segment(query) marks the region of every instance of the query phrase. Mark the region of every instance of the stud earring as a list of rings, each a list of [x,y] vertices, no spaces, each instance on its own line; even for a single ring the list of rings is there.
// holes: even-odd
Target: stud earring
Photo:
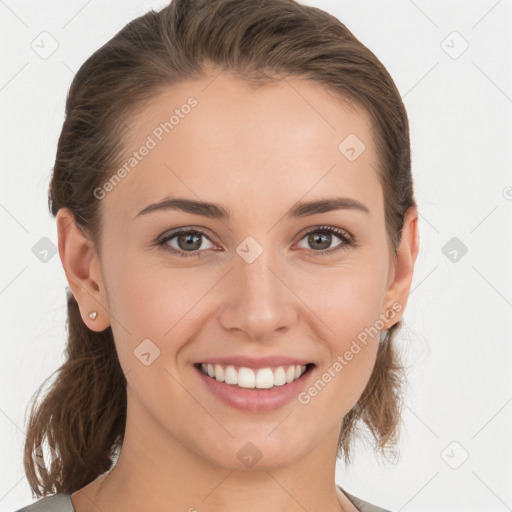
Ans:
[[[91,311],[88,316],[93,320],[96,319],[97,315],[97,311]]]

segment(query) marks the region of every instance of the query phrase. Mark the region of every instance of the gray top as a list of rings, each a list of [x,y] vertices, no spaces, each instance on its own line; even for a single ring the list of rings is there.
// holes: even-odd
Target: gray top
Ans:
[[[46,496],[31,504],[14,512],[75,512],[71,499],[71,494],[60,493],[50,496]]]
[[[72,504],[71,498],[71,494],[60,493],[50,496],[46,496],[31,504],[14,512],[76,512]],[[358,498],[350,494],[338,485],[337,487],[341,490],[360,512],[391,512],[387,510],[374,505]]]

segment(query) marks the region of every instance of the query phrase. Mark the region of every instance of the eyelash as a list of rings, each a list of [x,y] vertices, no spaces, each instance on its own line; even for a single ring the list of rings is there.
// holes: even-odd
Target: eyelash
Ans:
[[[307,232],[301,237],[299,241],[314,233],[327,233],[334,234],[343,241],[332,249],[321,250],[315,251],[316,250],[307,249],[309,253],[316,256],[329,255],[345,249],[349,246],[357,246],[356,239],[345,231],[331,226],[321,226]],[[194,234],[205,237],[209,240],[209,237],[202,231],[198,229],[192,229],[183,229],[167,234],[157,240],[157,245],[164,250],[181,257],[201,257],[205,250],[189,252],[179,250],[166,244],[170,241],[170,240],[182,234]]]

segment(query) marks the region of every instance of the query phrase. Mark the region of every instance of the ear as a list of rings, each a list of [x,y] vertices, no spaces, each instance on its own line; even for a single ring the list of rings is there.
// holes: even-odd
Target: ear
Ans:
[[[100,261],[92,241],[86,237],[75,221],[74,214],[67,208],[62,208],[58,210],[56,218],[58,234],[58,246],[60,258],[71,290],[79,305],[81,315],[84,322],[91,330],[99,332],[104,330],[110,325],[105,290],[100,270]],[[97,312],[96,318],[92,319],[89,315],[93,311]]]
[[[407,303],[413,276],[414,267],[419,250],[418,212],[416,207],[410,207],[407,211],[405,215],[401,238],[401,242],[397,250],[396,257],[391,261],[390,270],[390,276],[385,301],[388,311],[393,310],[394,312],[392,319],[386,327],[387,329],[399,321],[402,317]]]

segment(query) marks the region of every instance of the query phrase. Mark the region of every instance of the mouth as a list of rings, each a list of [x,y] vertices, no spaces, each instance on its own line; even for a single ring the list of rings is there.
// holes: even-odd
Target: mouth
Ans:
[[[271,366],[260,368],[254,368],[243,366],[203,363],[197,363],[193,366],[204,375],[215,381],[221,382],[236,388],[241,388],[251,390],[271,389],[289,385],[302,378],[307,374],[311,372],[315,365],[314,363],[300,364],[289,364],[278,366]]]

